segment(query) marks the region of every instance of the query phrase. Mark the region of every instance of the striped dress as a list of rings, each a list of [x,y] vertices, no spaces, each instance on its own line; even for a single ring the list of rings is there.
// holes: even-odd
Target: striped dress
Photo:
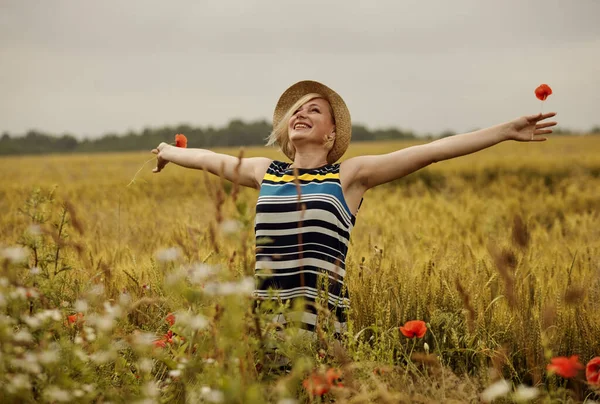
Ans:
[[[272,161],[262,181],[256,208],[255,230],[256,238],[256,285],[255,296],[259,299],[280,299],[284,302],[301,297],[305,304],[303,309],[273,316],[273,320],[282,324],[293,323],[306,330],[313,332],[317,323],[337,334],[346,331],[347,311],[350,303],[344,281],[346,270],[345,262],[351,232],[356,219],[347,206],[342,191],[339,174],[340,164],[329,164],[315,169],[298,169],[297,180],[290,163]],[[317,314],[316,304],[323,308],[328,308],[330,315]]]

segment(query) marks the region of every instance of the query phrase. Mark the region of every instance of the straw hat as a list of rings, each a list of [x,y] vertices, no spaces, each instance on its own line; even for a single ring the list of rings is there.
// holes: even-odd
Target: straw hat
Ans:
[[[314,81],[301,81],[294,84],[285,91],[281,96],[276,106],[273,117],[273,128],[277,126],[288,110],[292,107],[295,102],[303,96],[310,93],[317,93],[322,95],[330,104],[333,111],[336,128],[336,136],[334,144],[327,157],[328,163],[332,164],[338,160],[345,152],[350,142],[352,125],[349,111],[343,99],[333,90],[321,83]],[[293,160],[293,156],[284,151],[287,157]]]

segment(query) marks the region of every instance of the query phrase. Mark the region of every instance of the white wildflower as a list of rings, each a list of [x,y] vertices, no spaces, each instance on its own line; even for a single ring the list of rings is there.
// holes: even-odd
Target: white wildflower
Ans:
[[[39,362],[46,365],[49,364],[55,363],[59,361],[60,357],[59,351],[55,350],[47,350],[43,351],[38,354],[38,358]]]
[[[220,403],[224,402],[224,395],[222,391],[218,390],[211,389],[211,391],[204,395],[205,400],[210,403]]]
[[[194,330],[199,330],[203,329],[207,327],[209,323],[206,317],[202,315],[195,315],[191,313],[187,312],[186,312],[176,314],[178,324],[186,325]]]
[[[0,255],[5,259],[6,259],[12,263],[20,263],[25,261],[28,257],[28,252],[25,248],[18,246],[12,246],[10,247],[5,247],[0,251]]]
[[[481,394],[482,400],[486,402],[490,402],[496,399],[505,395],[510,391],[511,387],[510,383],[503,379],[501,379],[486,388]]]
[[[158,397],[160,391],[156,383],[152,381],[150,381],[145,385],[143,390],[144,390],[145,395],[149,397]]]
[[[149,373],[152,371],[153,367],[153,362],[151,359],[147,358],[143,358],[139,360],[138,364],[140,371],[144,372]]]
[[[84,331],[86,340],[89,341],[94,341],[96,338],[95,332],[93,328],[86,326],[83,331]]]
[[[208,394],[211,390],[212,389],[208,386],[202,386],[201,388],[201,392],[203,395]]]
[[[110,315],[114,318],[120,317],[122,314],[122,310],[120,306],[116,305],[112,305],[108,302],[104,302],[104,308],[106,312],[106,314]]]
[[[84,342],[83,338],[79,335],[77,335],[74,339],[74,343],[80,345],[78,344],[82,344]]]
[[[31,334],[25,329],[20,329],[15,335],[14,333],[13,339],[17,342],[22,342],[26,343],[34,341],[33,340],[33,338]]]
[[[84,391],[80,389],[77,389],[73,391],[73,395],[77,398],[80,398],[84,396],[85,394],[85,392]]]
[[[214,358],[209,358],[211,357],[204,359],[203,358],[204,363],[208,364],[211,365],[209,364],[214,364],[216,362]]]
[[[98,316],[99,315],[90,316],[89,320],[90,324],[94,324],[100,332],[109,332],[114,328],[115,324],[114,317],[110,314],[106,315],[102,315]]]
[[[5,287],[7,287],[9,283],[7,278],[3,277],[0,277],[0,286]]]
[[[253,295],[256,286],[254,277],[249,276],[251,277],[245,277],[245,278],[241,280],[239,287],[239,293],[243,295],[249,296]]]
[[[18,287],[12,291],[9,296],[11,299],[16,300],[26,300],[27,298],[27,289],[26,289],[22,287]]]
[[[181,254],[179,249],[175,247],[159,250],[156,254],[156,259],[161,262],[171,262],[177,260]]]
[[[32,267],[31,269],[30,267],[30,271],[29,269],[31,275],[37,275],[41,273],[41,269],[38,267]]]
[[[33,225],[28,226],[27,231],[26,229],[27,233],[28,233],[33,236],[37,236],[42,234],[42,230],[40,226],[36,224],[31,224]]]
[[[41,373],[42,369],[38,362],[37,357],[31,353],[25,353],[24,358],[13,358],[11,361],[11,365],[22,370],[33,374],[37,374]]]
[[[242,223],[236,220],[230,219],[223,221],[220,226],[221,231],[225,234],[231,234],[238,233],[242,228]]]
[[[45,398],[49,401],[66,402],[71,401],[72,398],[69,392],[65,390],[63,390],[56,386],[49,386],[44,392]]]
[[[539,394],[539,390],[535,387],[531,387],[521,384],[515,389],[515,391],[513,394],[513,399],[518,402],[524,402],[532,400],[536,398]]]
[[[11,376],[7,375],[9,382],[4,386],[12,395],[18,391],[23,390],[27,390],[31,389],[31,383],[28,374],[16,374]]]
[[[290,398],[286,398],[278,401],[277,404],[297,404],[298,402],[297,400]]]
[[[424,350],[426,354],[429,354],[430,347],[429,346],[425,341],[424,346]]]
[[[175,378],[180,377],[182,373],[183,372],[179,369],[169,370],[169,376]]]
[[[116,359],[116,355],[115,352],[111,351],[99,351],[90,355],[90,358],[94,363],[99,364],[104,364],[114,359]]]
[[[124,292],[119,295],[119,304],[123,306],[127,306],[131,303],[132,299],[130,294],[125,292]]]
[[[55,321],[60,321],[63,319],[62,315],[60,311],[56,309],[53,309],[49,310],[45,310],[37,313],[36,316],[39,320],[43,322],[49,319],[51,319]]]
[[[204,280],[213,275],[217,273],[217,267],[201,263],[202,264],[196,264],[188,269],[188,280],[193,284],[203,284]]]
[[[145,346],[151,346],[156,339],[156,335],[152,333],[144,332],[139,332],[134,335],[133,340],[134,345]]]
[[[42,324],[42,320],[35,316],[23,316],[21,319],[30,328],[34,330],[39,328]]]
[[[88,304],[87,301],[80,299],[76,300],[76,301],[74,305],[74,309],[76,312],[80,312],[84,313],[87,312],[88,308]]]
[[[253,277],[247,277],[238,282],[223,282],[219,283],[215,282],[207,283],[205,286],[204,291],[209,295],[216,295],[225,296],[234,295],[251,296],[255,288],[255,282]]]
[[[85,384],[80,387],[85,391],[85,392],[90,393],[94,392],[95,388],[95,385],[93,384]]]

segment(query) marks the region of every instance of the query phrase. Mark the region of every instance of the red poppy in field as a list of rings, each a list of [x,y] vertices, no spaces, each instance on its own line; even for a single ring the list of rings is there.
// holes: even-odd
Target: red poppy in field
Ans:
[[[83,317],[84,317],[83,313],[80,312],[75,314],[67,316],[67,319],[69,324],[73,324],[79,322],[83,323],[84,322]]]
[[[175,143],[176,147],[180,147],[185,148],[187,147],[187,139],[185,135],[181,134],[176,134],[175,137]]]
[[[173,331],[169,330],[166,334],[163,335],[163,337],[157,340],[153,341],[154,346],[157,347],[164,348],[168,344],[173,344],[174,340],[173,339]],[[178,337],[182,340],[183,340],[183,337]]]
[[[168,315],[166,317],[166,322],[171,326],[173,326],[175,322],[175,315],[172,313],[168,313]]]
[[[552,94],[552,89],[546,84],[542,84],[535,89],[535,94],[537,98],[543,101],[546,100],[547,97]]]
[[[572,378],[576,376],[579,370],[583,369],[584,367],[579,361],[577,355],[573,355],[568,358],[566,357],[556,357],[551,359],[551,364],[547,365],[547,370],[560,376],[564,378]]]
[[[314,373],[308,376],[308,378],[303,381],[302,385],[311,396],[321,396],[327,393],[330,389],[330,385],[322,374]]]
[[[586,368],[586,380],[591,384],[595,385],[600,386],[600,357],[594,357],[587,363]]]
[[[426,334],[427,328],[425,322],[420,320],[413,320],[405,323],[404,326],[399,327],[400,332],[407,338],[415,338],[413,337],[421,338]]]
[[[339,369],[333,368],[331,368],[327,370],[325,375],[327,382],[330,386],[335,384],[338,385],[339,383],[339,379],[340,379],[342,375]]]

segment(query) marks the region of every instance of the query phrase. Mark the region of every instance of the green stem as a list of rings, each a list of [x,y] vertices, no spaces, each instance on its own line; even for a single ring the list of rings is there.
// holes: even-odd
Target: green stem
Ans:
[[[135,179],[140,172],[145,166],[146,164],[155,159],[155,157],[152,157],[151,159],[145,162],[142,166],[136,173],[133,178],[127,186],[128,187],[132,184],[134,183]]]

